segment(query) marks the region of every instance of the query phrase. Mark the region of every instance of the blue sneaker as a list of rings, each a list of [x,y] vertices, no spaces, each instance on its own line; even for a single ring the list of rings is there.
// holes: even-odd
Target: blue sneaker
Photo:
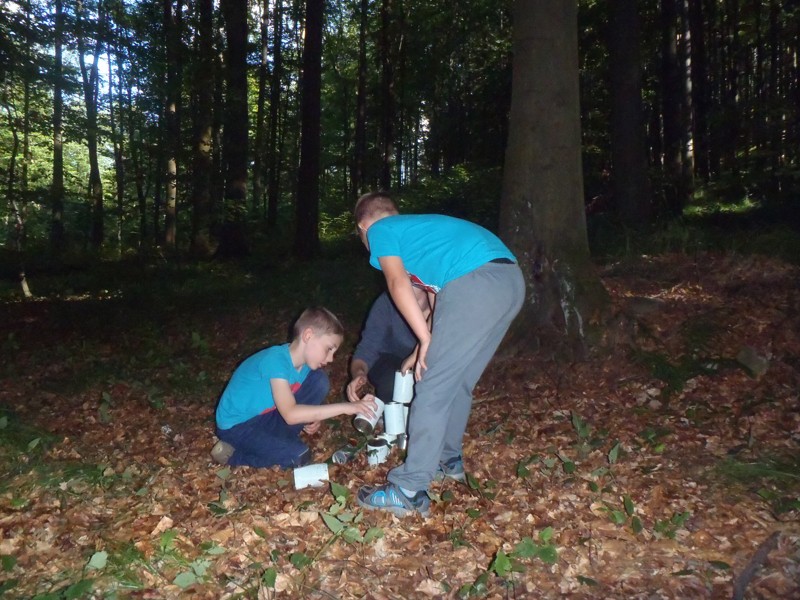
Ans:
[[[380,486],[366,486],[359,489],[357,496],[357,501],[359,505],[368,510],[383,510],[391,513],[399,517],[404,517],[417,512],[426,518],[429,514],[430,506],[430,499],[425,491],[419,491],[412,497],[406,496],[395,484],[387,483]]]
[[[438,469],[434,477],[434,481],[439,482],[443,481],[445,478],[449,478],[459,482],[463,482],[466,480],[466,476],[461,455],[451,458],[444,462],[440,462]]]

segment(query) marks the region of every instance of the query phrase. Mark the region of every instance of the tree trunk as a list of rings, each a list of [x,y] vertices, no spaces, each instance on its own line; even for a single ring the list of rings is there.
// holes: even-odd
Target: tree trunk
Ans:
[[[62,0],[55,0],[54,75],[53,108],[53,153],[52,180],[50,196],[51,206],[50,246],[53,256],[59,256],[63,250],[65,242],[64,219],[64,174],[63,141],[63,70],[62,48],[64,29],[64,14],[62,8]]]
[[[226,257],[236,257],[248,254],[249,250],[245,228],[247,209],[248,114],[247,67],[247,0],[222,0],[221,5],[224,18],[227,43],[226,62],[227,83],[223,148],[226,170],[225,199],[225,222],[223,226],[218,255]]]
[[[369,6],[368,0],[360,0],[359,23],[357,92],[356,97],[353,165],[351,172],[351,188],[354,196],[359,197],[365,190],[364,180],[365,172],[366,144],[366,89],[367,67],[366,36]]]
[[[283,0],[275,0],[273,12],[273,66],[270,84],[269,131],[269,138],[267,154],[268,190],[267,225],[269,229],[273,229],[277,223],[277,210],[279,194],[281,147],[279,143],[281,90],[283,75],[283,58],[282,47],[283,25]]]
[[[301,81],[301,141],[297,196],[296,227],[294,246],[295,255],[303,259],[311,258],[319,253],[319,188],[321,116],[321,65],[324,0],[307,0],[306,5],[305,38],[303,49],[303,69]]]
[[[196,6],[198,23],[198,54],[194,72],[194,95],[196,106],[192,112],[194,121],[194,134],[191,205],[192,209],[192,232],[190,246],[191,255],[200,258],[210,257],[214,250],[210,234],[213,199],[212,193],[213,145],[213,97],[215,61],[213,43],[213,0],[197,0]]]
[[[92,68],[88,70],[85,61],[85,38],[86,32],[82,26],[87,22],[83,18],[83,3],[79,1],[77,9],[79,25],[78,38],[78,56],[83,85],[83,90],[87,121],[87,144],[89,155],[90,170],[89,179],[89,198],[92,215],[92,221],[90,238],[93,248],[98,251],[101,247],[104,239],[104,212],[102,183],[100,173],[98,155],[98,134],[99,130],[97,121],[98,79],[99,58],[101,53],[102,43],[100,33],[96,34]],[[99,30],[103,29],[105,22],[105,9],[101,2],[98,7]]]
[[[23,249],[25,237],[25,222],[16,197],[16,161],[19,150],[20,143],[18,131],[20,118],[12,113],[12,108],[6,104],[7,119],[12,137],[12,146],[7,168],[8,175],[6,197],[10,204],[11,212],[14,222],[14,246],[19,259],[19,280],[24,297],[28,298],[32,297],[27,280],[23,257]]]
[[[114,80],[113,57],[110,49],[107,53],[108,73],[108,86],[109,118],[114,158],[117,208],[117,251],[122,254],[122,234],[125,192],[125,171],[123,149],[124,151],[124,129],[120,109],[119,114],[114,110]],[[121,105],[122,93],[123,64],[120,58],[119,47],[116,51],[119,100]]]
[[[263,218],[266,216],[263,208],[263,189],[264,175],[262,166],[264,155],[264,133],[266,117],[265,113],[267,92],[267,83],[269,79],[269,41],[268,30],[269,0],[264,0],[261,7],[260,26],[260,56],[256,124],[253,164],[252,205],[253,214]]]
[[[661,105],[663,128],[664,177],[663,190],[665,197],[664,212],[670,216],[678,216],[682,210],[684,202],[682,198],[681,125],[682,90],[680,68],[678,56],[678,0],[661,0],[661,80],[662,84]],[[619,31],[612,31],[612,36],[617,35]],[[637,47],[634,59],[639,56]],[[636,90],[637,96],[641,92]]]
[[[691,69],[690,73],[692,93],[692,133],[695,175],[705,182],[709,180],[710,171],[709,164],[709,102],[708,73],[703,11],[703,0],[688,0],[688,16],[691,45],[690,50]]]
[[[611,12],[609,32],[609,54],[611,89],[611,130],[610,134],[613,188],[616,208],[621,219],[628,224],[634,226],[648,224],[652,217],[652,199],[647,173],[647,153],[643,114],[641,102],[641,71],[639,59],[639,25],[636,0],[615,0],[611,5]]]
[[[606,294],[591,268],[584,210],[578,77],[577,3],[560,0],[543,0],[536,3],[516,0],[514,10],[512,90],[509,135],[505,161],[500,228],[501,235],[518,257],[526,279],[528,299],[510,334],[512,346],[536,345],[545,337],[569,344],[556,344],[574,357],[581,357],[585,351],[586,325],[605,300]]]
[[[381,74],[381,135],[382,165],[380,183],[382,189],[388,190],[391,185],[392,160],[394,139],[394,133],[395,89],[392,44],[393,39],[392,32],[393,7],[392,0],[382,0],[381,11],[380,46]]]
[[[165,103],[166,135],[165,146],[166,152],[165,163],[166,195],[164,207],[165,222],[164,227],[164,243],[170,250],[175,250],[177,239],[177,187],[180,149],[180,126],[181,68],[182,1],[178,0],[173,7],[174,0],[163,0],[163,23],[165,35],[166,59],[166,86]]]

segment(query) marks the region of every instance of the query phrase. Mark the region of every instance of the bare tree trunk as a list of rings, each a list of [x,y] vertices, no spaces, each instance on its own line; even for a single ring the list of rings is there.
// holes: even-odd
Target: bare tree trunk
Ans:
[[[227,42],[226,62],[227,84],[223,152],[226,168],[225,201],[225,221],[218,251],[221,256],[242,256],[249,252],[245,229],[245,221],[247,210],[248,113],[247,68],[247,0],[222,0],[221,5],[224,17]]]
[[[692,129],[693,149],[695,164],[695,173],[701,180],[707,182],[710,174],[709,157],[709,110],[707,57],[702,0],[689,0],[688,15],[691,44],[690,52],[691,64],[692,110]]]
[[[196,106],[193,112],[194,124],[194,149],[192,179],[192,231],[190,252],[194,257],[205,258],[211,256],[214,250],[211,240],[210,231],[213,203],[212,186],[213,152],[213,99],[215,62],[213,43],[213,0],[197,0],[196,7],[198,14],[198,57],[195,69],[194,90]]]
[[[366,142],[366,85],[367,69],[366,34],[369,6],[368,0],[361,0],[359,16],[358,68],[355,119],[354,147],[353,164],[351,172],[351,186],[353,194],[357,197],[361,195],[365,190],[364,182],[365,172]]]
[[[166,83],[165,106],[166,128],[166,196],[164,208],[165,217],[164,232],[164,244],[173,251],[177,243],[177,188],[180,147],[180,106],[182,79],[181,74],[182,54],[181,50],[182,18],[182,1],[178,0],[173,8],[173,0],[163,0],[163,22],[165,34],[166,58]]]
[[[279,194],[281,147],[278,142],[279,138],[278,134],[280,126],[281,87],[283,75],[283,58],[282,47],[283,25],[283,0],[275,0],[273,14],[273,68],[270,86],[269,127],[269,138],[267,154],[268,192],[267,225],[270,229],[274,228],[277,222],[277,210]]]
[[[25,240],[25,222],[16,197],[16,160],[18,155],[20,143],[18,131],[20,119],[12,114],[12,108],[6,105],[8,123],[12,136],[12,146],[7,169],[8,175],[6,196],[9,201],[14,222],[14,244],[19,260],[19,281],[24,298],[31,298],[32,294],[29,288],[22,254]]]
[[[571,357],[583,356],[588,321],[605,301],[606,295],[592,269],[589,253],[584,209],[578,76],[577,1],[543,0],[536,2],[517,0],[514,7],[513,66],[509,136],[505,161],[500,227],[500,233],[517,256],[526,278],[528,300],[510,332],[511,345],[522,346],[536,345],[544,336],[567,342]]]
[[[89,153],[90,170],[89,179],[89,198],[92,211],[92,222],[90,239],[94,250],[100,250],[104,239],[104,212],[102,183],[100,175],[98,155],[98,137],[97,106],[99,86],[98,79],[99,59],[102,47],[102,36],[97,32],[93,54],[93,63],[90,69],[86,67],[85,59],[86,50],[83,11],[83,1],[79,0],[77,8],[79,30],[78,35],[78,55],[83,84],[83,89],[87,120],[87,145]],[[100,32],[104,29],[106,22],[105,8],[101,2],[98,6],[98,25]]]
[[[382,0],[381,11],[380,48],[381,70],[381,132],[382,166],[380,181],[381,188],[388,190],[391,185],[391,172],[394,138],[394,112],[395,108],[394,71],[392,56],[392,27],[393,11],[392,0]]]
[[[62,50],[64,29],[64,14],[62,8],[62,0],[55,0],[55,30],[54,49],[55,55],[54,74],[53,109],[53,151],[52,180],[50,196],[51,208],[50,243],[51,252],[56,256],[60,255],[64,248],[65,241],[64,220],[64,174],[63,141],[63,66]]]
[[[321,128],[321,72],[322,38],[324,11],[324,0],[306,0],[305,42],[303,48],[303,69],[301,83],[301,138],[300,165],[298,171],[298,186],[294,254],[300,258],[307,259],[316,255],[319,251],[319,233],[318,229],[319,215],[320,140]]]
[[[663,127],[664,176],[665,212],[671,216],[677,216],[682,210],[684,202],[682,198],[681,125],[682,89],[677,40],[678,36],[678,11],[677,2],[683,0],[661,0],[661,79],[662,83],[661,108]],[[619,31],[614,31],[611,35],[616,35]],[[638,51],[634,57],[639,56]]]
[[[645,225],[652,219],[652,200],[647,171],[647,153],[641,97],[641,77],[639,41],[639,24],[635,0],[615,0],[611,5],[609,36],[611,95],[611,135],[612,177],[617,211],[622,220],[631,225]]]
[[[267,93],[267,83],[269,79],[269,41],[268,30],[269,0],[264,0],[261,7],[260,26],[260,56],[256,124],[253,164],[252,207],[253,214],[265,218],[263,191],[264,174],[262,167],[265,149],[264,138],[265,123],[266,119],[265,109]]]
[[[117,229],[116,234],[118,251],[122,253],[122,233],[125,197],[125,185],[124,144],[124,127],[122,117],[117,122],[117,116],[114,109],[114,83],[113,56],[109,50],[107,54],[108,70],[108,85],[109,117],[114,156],[117,208]],[[123,66],[119,56],[119,49],[117,48],[116,55],[119,99],[121,105],[122,93]]]

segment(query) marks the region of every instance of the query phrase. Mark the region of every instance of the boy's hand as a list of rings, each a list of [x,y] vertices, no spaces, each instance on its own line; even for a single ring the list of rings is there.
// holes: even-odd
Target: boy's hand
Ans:
[[[359,375],[351,380],[348,384],[346,388],[346,396],[350,402],[358,402],[360,399],[358,395],[358,391],[367,383],[367,377],[364,375]]]
[[[303,428],[303,431],[308,434],[314,434],[320,429],[321,425],[321,420],[306,424]]]
[[[374,395],[370,394],[366,394],[363,399],[354,402],[349,406],[352,410],[351,414],[358,414],[370,419],[374,416],[377,410],[377,406]]]

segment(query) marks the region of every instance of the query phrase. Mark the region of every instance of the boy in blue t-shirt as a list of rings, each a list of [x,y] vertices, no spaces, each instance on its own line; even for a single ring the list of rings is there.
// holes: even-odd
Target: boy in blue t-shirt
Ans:
[[[431,480],[447,477],[463,481],[462,443],[471,407],[473,389],[524,301],[525,284],[514,255],[493,233],[473,223],[444,215],[400,215],[395,204],[387,194],[376,192],[363,195],[357,202],[354,214],[361,240],[370,252],[370,264],[383,272],[391,298],[417,338],[415,398],[410,407],[408,452],[405,463],[389,471],[387,484],[375,487],[367,486],[359,489],[357,500],[364,508],[385,510],[401,517],[417,511],[426,517],[430,506],[427,490]],[[415,299],[412,286],[426,290],[433,312],[432,321],[427,320]]]
[[[216,432],[219,440],[212,450],[212,459],[222,464],[268,467],[276,465],[285,468],[302,466],[310,461],[311,452],[299,437],[301,431],[312,434],[319,430],[321,421],[343,414],[373,416],[376,405],[371,395],[356,403],[323,404],[330,387],[328,376],[321,368],[330,363],[343,338],[344,329],[338,319],[325,308],[309,308],[302,313],[294,325],[291,343],[266,348],[245,359],[235,370],[221,397],[216,410]]]

